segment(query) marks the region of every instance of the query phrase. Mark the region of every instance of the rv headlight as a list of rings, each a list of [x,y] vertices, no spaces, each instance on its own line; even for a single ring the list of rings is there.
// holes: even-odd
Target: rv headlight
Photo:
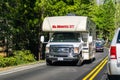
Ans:
[[[74,49],[74,53],[79,53],[79,47],[75,47]]]
[[[49,47],[46,47],[46,53],[49,53]]]

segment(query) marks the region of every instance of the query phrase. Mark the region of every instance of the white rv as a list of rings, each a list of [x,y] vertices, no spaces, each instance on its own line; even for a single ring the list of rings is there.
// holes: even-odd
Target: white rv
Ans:
[[[95,58],[95,43],[94,41],[96,36],[95,27],[96,27],[95,25],[88,17],[84,16],[57,16],[55,17],[46,17],[43,22],[42,29],[45,32],[49,32],[50,36],[49,34],[50,38],[48,42],[47,42],[45,54],[46,56],[46,63],[50,65],[54,63],[54,62],[61,61],[72,61],[76,62],[76,65],[81,65],[84,60],[91,60]],[[44,43],[44,36],[41,36],[41,42]]]

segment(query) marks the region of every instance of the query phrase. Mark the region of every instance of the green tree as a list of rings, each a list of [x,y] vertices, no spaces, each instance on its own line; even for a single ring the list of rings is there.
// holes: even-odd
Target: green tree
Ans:
[[[35,9],[37,11],[39,11],[43,13],[43,18],[47,16],[63,16],[68,14],[69,13],[74,13],[75,14],[85,16],[83,15],[88,15],[91,10],[90,7],[92,3],[93,2],[91,2],[88,0],[47,0],[49,1],[43,0],[36,0]]]
[[[0,3],[0,41],[2,41],[2,43],[0,43],[1,48],[2,46],[6,46],[7,48],[8,49],[4,51],[8,52],[10,49],[11,48],[13,47],[11,45],[12,41],[12,31],[13,27],[11,25],[11,14],[8,14],[12,12],[11,11],[7,0],[1,0]]]
[[[115,12],[115,26],[116,28],[120,27],[120,2],[119,1],[115,3],[115,9],[116,7]]]
[[[105,25],[103,27],[103,32],[105,36],[103,37],[105,37],[109,40],[111,40],[112,39],[115,28],[115,20],[114,22],[115,18],[115,7],[113,2],[112,1],[112,0],[109,1],[109,2],[104,5],[103,6],[104,12],[105,10],[104,15],[105,15],[104,18],[103,22]]]
[[[28,49],[30,49],[32,52],[37,53],[38,47],[38,38],[39,26],[37,24],[39,21],[40,15],[39,17],[38,13],[35,13],[34,8],[35,1],[31,0],[27,1],[29,0],[2,0],[0,6],[0,10],[1,10],[0,12],[1,14],[0,18],[1,20],[5,20],[7,22],[4,22],[3,27],[1,25],[0,29],[2,30],[3,33],[3,31],[7,33],[8,39],[10,35],[12,35],[12,39],[13,43],[12,43],[15,50]],[[39,14],[41,14],[40,12]]]
[[[97,5],[91,6],[95,8],[91,8],[94,9],[91,11],[94,11],[89,13],[92,15],[92,19],[96,24],[97,28],[96,26],[97,32],[97,37],[106,39],[107,40],[111,40],[112,38],[115,27],[114,25],[115,23],[114,24],[115,14],[115,7],[113,2],[111,1],[113,0],[108,0],[110,1],[106,0],[108,1],[106,2],[102,5],[98,5],[100,6]]]
[[[40,17],[41,19],[41,12],[37,12],[34,10],[35,2],[37,1],[29,0],[30,1],[26,0],[18,0],[17,4],[16,2],[17,5],[15,11],[16,9],[16,14],[15,12],[14,17],[13,19],[15,32],[14,36],[13,41],[15,48],[16,49],[18,50],[23,49],[28,49],[32,51],[32,54],[33,52],[36,56],[38,52],[39,35],[40,29],[39,27],[41,23]]]

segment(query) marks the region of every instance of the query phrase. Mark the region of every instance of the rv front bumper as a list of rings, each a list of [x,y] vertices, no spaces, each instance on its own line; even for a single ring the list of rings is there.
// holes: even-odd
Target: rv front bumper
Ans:
[[[75,57],[71,56],[62,56],[64,55],[60,56],[50,55],[46,55],[46,60],[53,61],[51,62],[64,61],[78,61],[79,59],[78,55],[74,56]]]
[[[55,61],[53,62],[62,61],[78,61],[78,58],[76,57],[72,58],[68,57],[47,57],[46,60]]]

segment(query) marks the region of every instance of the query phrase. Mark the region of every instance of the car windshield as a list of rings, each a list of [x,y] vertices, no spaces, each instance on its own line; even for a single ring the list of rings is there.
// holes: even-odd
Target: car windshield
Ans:
[[[50,41],[51,42],[79,42],[80,41],[79,37],[81,36],[77,33],[69,33],[65,32],[67,33],[54,33]]]
[[[96,46],[102,46],[104,45],[100,42],[96,42]]]
[[[117,43],[120,43],[120,31],[119,31],[117,39]]]

